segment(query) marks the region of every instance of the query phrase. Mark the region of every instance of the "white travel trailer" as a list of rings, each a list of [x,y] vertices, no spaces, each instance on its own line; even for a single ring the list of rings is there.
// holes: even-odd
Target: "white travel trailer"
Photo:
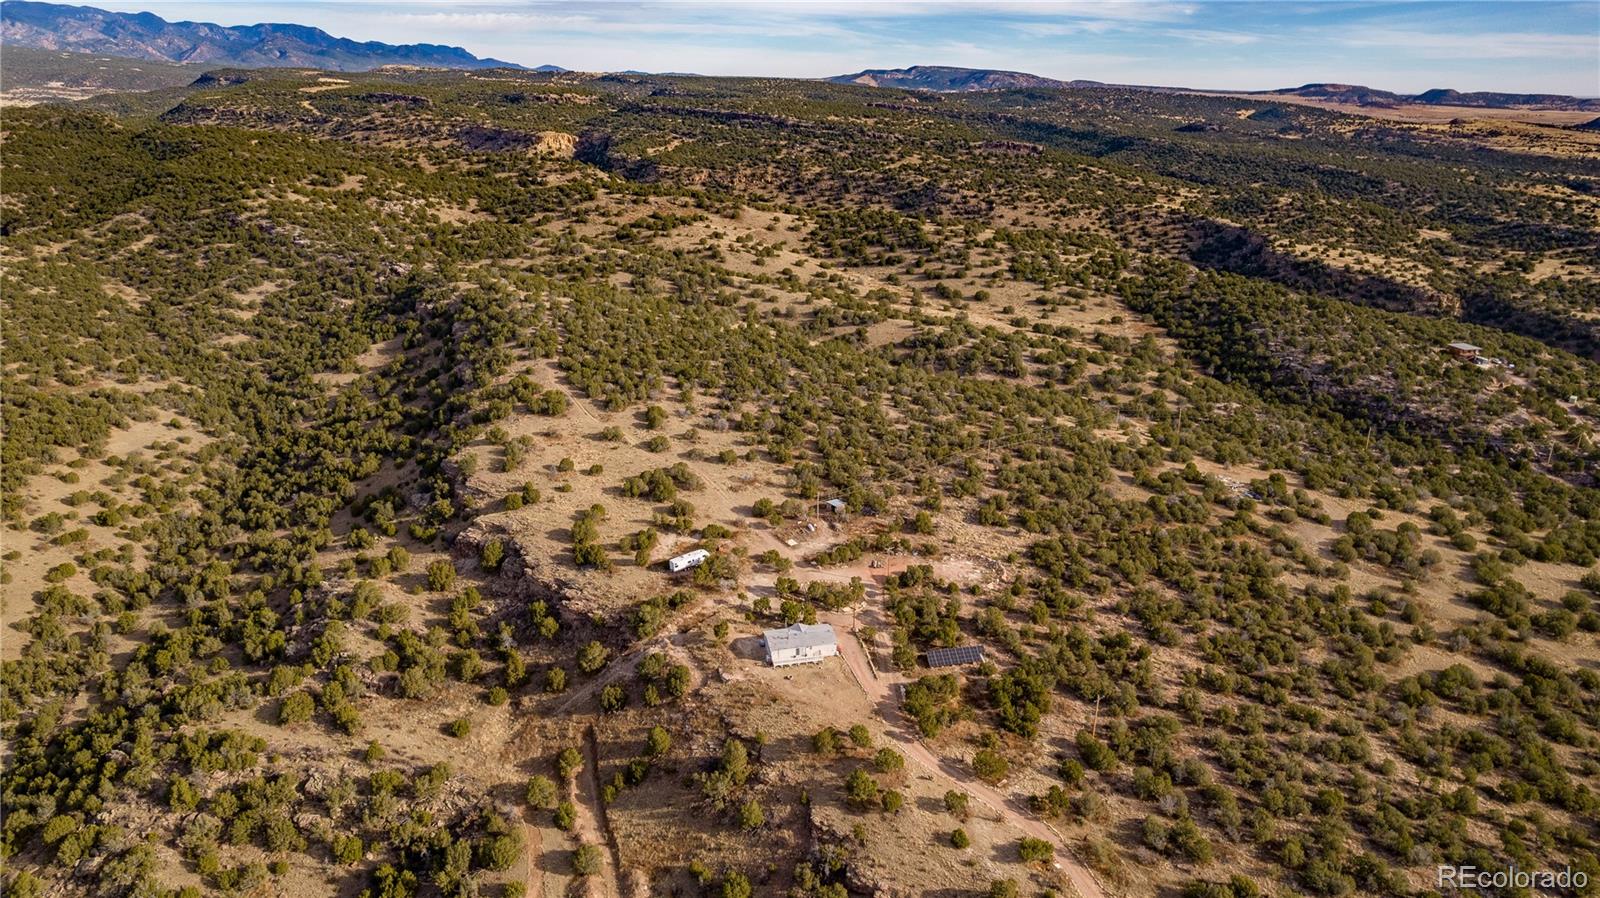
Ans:
[[[699,566],[709,559],[711,553],[704,549],[698,549],[668,559],[667,564],[669,572],[678,573]]]

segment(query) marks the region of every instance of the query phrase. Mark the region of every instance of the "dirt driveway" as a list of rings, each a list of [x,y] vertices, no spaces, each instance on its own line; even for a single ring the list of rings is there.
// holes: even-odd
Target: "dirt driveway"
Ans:
[[[1026,835],[1046,841],[1055,847],[1058,867],[1080,898],[1107,898],[1091,871],[1075,860],[1061,835],[1018,802],[986,784],[970,771],[952,762],[940,759],[920,741],[912,723],[903,712],[898,693],[904,678],[896,672],[879,672],[874,669],[854,631],[854,619],[847,613],[823,613],[818,619],[833,626],[839,637],[840,656],[888,728],[887,734],[911,761],[939,780],[970,795]]]

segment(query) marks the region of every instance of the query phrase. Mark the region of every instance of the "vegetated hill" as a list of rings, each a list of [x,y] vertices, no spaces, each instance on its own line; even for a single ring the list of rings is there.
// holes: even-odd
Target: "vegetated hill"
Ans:
[[[227,26],[196,22],[170,22],[152,13],[121,13],[86,7],[18,0],[9,0],[0,7],[0,36],[8,51],[14,47],[29,47],[184,63],[227,64],[247,67],[308,66],[341,71],[361,71],[388,64],[451,68],[518,67],[498,60],[479,58],[461,48],[430,44],[393,45],[375,41],[361,42],[333,36],[318,28],[294,24],[268,23],[243,26]]]
[[[1500,92],[1464,92],[1439,88],[1412,95],[1401,94],[1358,85],[1331,83],[1311,83],[1300,87],[1257,92],[1263,94],[1305,97],[1361,106],[1392,107],[1408,103],[1428,105],[1466,106],[1492,108],[1589,109],[1600,109],[1600,99],[1548,94],[1523,94]]]
[[[1000,70],[921,65],[898,69],[871,69],[853,74],[834,76],[825,80],[833,83],[942,92],[955,92],[1062,87],[1094,83],[1090,82],[1067,82],[1026,73]]]
[[[1393,106],[1403,102],[1404,98],[1395,93],[1362,86],[1334,83],[1313,83],[1298,87],[1256,92],[1263,94],[1296,96],[1364,106]]]
[[[1506,108],[1593,109],[1600,110],[1600,98],[1580,98],[1568,95],[1542,94],[1525,94],[1501,92],[1462,92],[1450,89],[1437,88],[1409,97],[1410,102],[1437,105]]]
[[[0,56],[0,86],[8,100],[36,101],[47,99],[75,99],[113,91],[148,91],[182,86],[192,83],[204,70],[202,66],[113,56],[7,46]]]
[[[329,76],[309,69],[218,70],[158,116],[116,119],[81,106],[7,110],[0,302],[12,340],[1,375],[0,738],[7,895],[226,893],[421,895],[612,894],[1213,896],[1432,895],[1440,857],[1600,872],[1600,488],[1600,367],[1589,345],[1597,286],[1594,159],[1499,151],[1455,130],[1389,123],[1255,99],[1100,88],[905,95],[818,81],[395,69]],[[833,624],[843,658],[778,670],[762,662],[761,631],[802,621]],[[983,664],[930,670],[929,649],[981,645]],[[674,579],[661,561],[695,547],[711,557]],[[1481,359],[1441,351],[1458,340],[1484,347]]]

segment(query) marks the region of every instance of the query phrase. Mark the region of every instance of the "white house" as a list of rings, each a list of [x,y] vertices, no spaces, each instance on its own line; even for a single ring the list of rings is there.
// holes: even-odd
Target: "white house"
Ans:
[[[832,627],[826,624],[812,625],[798,623],[787,628],[767,630],[763,635],[768,663],[775,667],[817,662],[838,654],[837,638]]]
[[[711,553],[704,549],[697,549],[668,559],[667,564],[669,572],[678,573],[699,566],[709,559]]]

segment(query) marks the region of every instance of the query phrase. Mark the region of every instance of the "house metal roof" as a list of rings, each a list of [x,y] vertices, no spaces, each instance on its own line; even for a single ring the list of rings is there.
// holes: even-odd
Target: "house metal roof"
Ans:
[[[983,648],[979,645],[969,645],[947,648],[930,648],[926,654],[928,666],[932,668],[963,665],[977,663],[983,661]]]
[[[798,623],[787,628],[768,630],[763,634],[769,652],[836,645],[837,639],[833,628],[826,624],[810,625]]]
[[[1461,342],[1448,343],[1449,348],[1460,351],[1469,352],[1480,352],[1482,348],[1469,343]]]

